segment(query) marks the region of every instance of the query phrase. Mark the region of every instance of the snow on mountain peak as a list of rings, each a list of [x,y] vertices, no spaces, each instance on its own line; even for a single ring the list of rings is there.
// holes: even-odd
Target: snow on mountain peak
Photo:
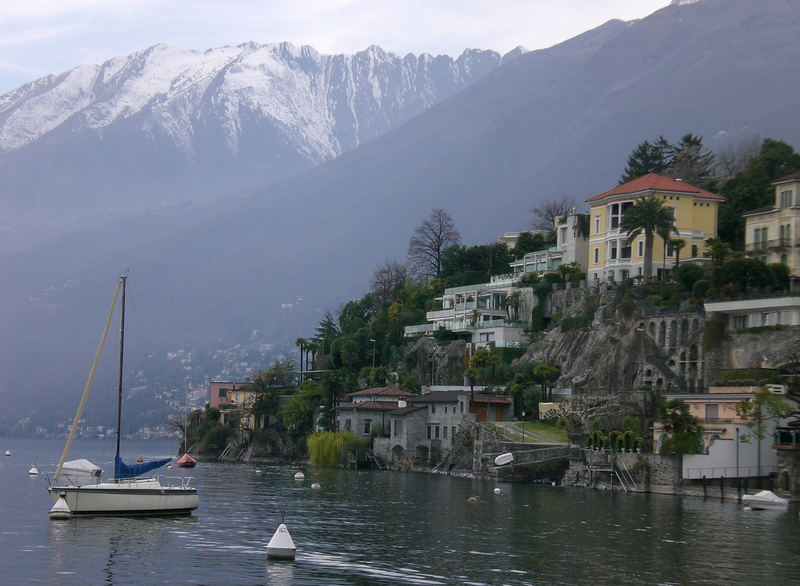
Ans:
[[[396,124],[467,85],[500,64],[499,55],[486,51],[465,52],[456,62],[447,57],[450,66],[437,71],[435,80],[431,63],[440,59],[425,55],[400,58],[374,45],[353,55],[322,56],[313,47],[288,43],[262,44],[252,42],[201,51],[178,49],[161,43],[127,56],[113,58],[100,65],[86,65],[32,82],[0,97],[0,153],[16,150],[63,126],[74,132],[95,132],[137,115],[136,123],[145,136],[165,135],[191,158],[195,145],[196,124],[208,124],[209,115],[224,132],[225,149],[235,157],[240,137],[254,115],[272,124],[301,153],[317,161],[329,159]]]

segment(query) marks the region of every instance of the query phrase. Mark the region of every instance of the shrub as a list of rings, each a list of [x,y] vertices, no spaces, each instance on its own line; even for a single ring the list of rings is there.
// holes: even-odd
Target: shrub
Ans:
[[[714,349],[720,346],[724,338],[725,324],[722,320],[709,320],[705,322],[703,347],[706,352]]]
[[[700,299],[704,298],[712,286],[711,281],[706,279],[700,279],[695,281],[692,288],[692,297],[696,299]]]

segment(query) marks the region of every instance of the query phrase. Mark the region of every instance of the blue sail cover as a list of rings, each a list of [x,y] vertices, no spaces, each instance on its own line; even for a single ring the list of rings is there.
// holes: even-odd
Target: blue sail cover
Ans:
[[[121,479],[132,478],[138,476],[165,465],[171,462],[171,458],[167,458],[132,464],[125,464],[119,456],[115,456],[115,479]]]

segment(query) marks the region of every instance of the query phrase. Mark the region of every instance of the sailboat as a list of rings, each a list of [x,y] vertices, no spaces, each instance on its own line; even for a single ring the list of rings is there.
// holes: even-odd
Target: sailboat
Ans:
[[[177,466],[183,468],[192,468],[196,466],[197,462],[194,458],[189,455],[187,446],[188,438],[188,424],[186,411],[188,411],[188,392],[187,394],[187,405],[184,411],[184,453],[176,463]]]
[[[122,405],[126,276],[121,276],[118,280],[108,317],[87,383],[65,447],[52,481],[48,478],[48,490],[54,504],[49,516],[54,519],[66,518],[75,515],[152,515],[189,514],[199,506],[199,498],[196,488],[192,487],[188,477],[177,479],[172,483],[162,483],[158,477],[144,477],[140,476],[171,462],[171,458],[125,464],[120,456],[120,444]],[[61,481],[60,474],[87,397],[105,341],[120,291],[121,293],[119,375],[116,436],[116,452],[114,460],[114,479],[101,483],[96,475],[65,475],[67,482]]]

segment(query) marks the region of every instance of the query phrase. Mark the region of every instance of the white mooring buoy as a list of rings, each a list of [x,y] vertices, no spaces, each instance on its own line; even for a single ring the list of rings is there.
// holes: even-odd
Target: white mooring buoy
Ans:
[[[294,476],[294,480],[296,480],[300,481],[304,480],[305,476],[303,472],[296,472]]]
[[[321,486],[320,484],[315,482],[316,483],[312,483],[311,488],[316,490],[321,488]]]
[[[278,559],[291,560],[295,559],[296,547],[291,537],[285,524],[282,522],[276,530],[266,548],[267,557],[273,559]]]
[[[65,495],[62,493],[59,498],[49,512],[49,518],[55,520],[67,519],[71,518],[72,514],[69,508],[65,499]]]
[[[28,474],[34,476],[39,474],[38,468],[37,468],[36,464],[29,469]]]

